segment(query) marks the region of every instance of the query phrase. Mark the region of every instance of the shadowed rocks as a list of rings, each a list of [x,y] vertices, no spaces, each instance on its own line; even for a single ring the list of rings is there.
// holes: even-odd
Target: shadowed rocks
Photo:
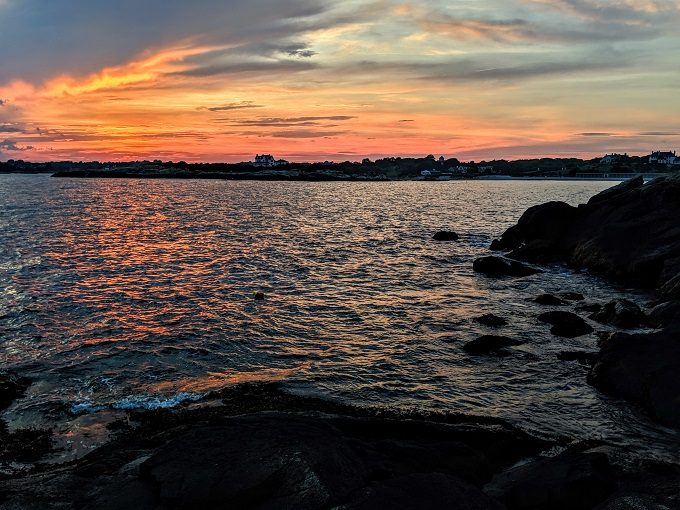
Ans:
[[[485,489],[487,493],[504,503],[510,510],[535,510],[542,509],[565,510],[588,510],[604,500],[616,490],[615,474],[605,453],[594,451],[577,452],[567,451],[553,458],[539,458],[525,464],[512,468],[495,478]]]
[[[551,333],[557,336],[573,338],[591,333],[595,330],[587,322],[577,315],[573,313],[564,311],[551,311],[539,315],[538,320],[552,325]]]
[[[563,300],[551,294],[543,294],[538,296],[533,300],[538,304],[544,306],[561,306],[567,304]]]
[[[524,344],[525,342],[504,336],[490,335],[484,335],[465,344],[463,348],[468,354],[477,355],[495,354],[504,355],[508,354],[505,348]]]
[[[284,394],[271,385],[251,385],[225,393],[222,403],[199,409],[149,411],[130,417],[138,420],[136,428],[122,432],[117,439],[69,466],[52,468],[14,479],[0,480],[1,508],[43,509],[58,508],[136,509],[223,508],[275,509],[379,508],[402,509],[433,508],[492,509],[504,507],[480,490],[493,476],[526,457],[534,456],[554,444],[533,438],[499,420],[437,415],[390,416],[313,399]],[[275,410],[255,412],[267,408],[284,408],[290,411]],[[250,408],[249,414],[232,415]]]
[[[0,410],[4,409],[10,405],[15,400],[22,396],[31,383],[30,379],[18,376],[15,374],[5,372],[0,374]]]
[[[647,324],[647,318],[638,305],[631,301],[622,299],[612,301],[606,304],[599,310],[592,314],[589,318],[598,322],[624,329],[633,329]]]
[[[552,202],[527,209],[515,226],[511,227],[492,245],[492,249],[508,251],[511,258],[535,262],[550,262],[561,261],[578,268],[587,268],[628,285],[658,290],[668,296],[680,296],[680,224],[677,220],[680,215],[680,175],[670,175],[645,184],[640,176],[601,193],[577,208],[561,202]]]
[[[518,261],[509,259],[504,257],[486,256],[475,260],[473,264],[474,271],[490,277],[498,277],[509,276],[518,277],[529,276],[541,272],[539,269],[529,266]]]
[[[676,327],[652,333],[640,334],[614,333],[601,342],[601,348],[588,378],[589,382],[602,391],[611,395],[627,399],[644,407],[652,416],[665,423],[680,427],[680,330]]]

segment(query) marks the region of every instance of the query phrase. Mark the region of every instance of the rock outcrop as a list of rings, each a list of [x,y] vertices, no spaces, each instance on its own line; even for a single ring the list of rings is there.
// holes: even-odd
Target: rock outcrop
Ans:
[[[455,232],[451,231],[439,231],[433,235],[433,240],[442,242],[451,241],[456,241],[459,239],[459,235]]]
[[[592,327],[580,317],[574,313],[563,311],[552,311],[539,315],[538,320],[552,325],[551,333],[557,336],[570,338],[574,338],[588,334],[594,331]]]
[[[531,208],[525,212],[516,225],[507,230],[500,239],[492,243],[492,249],[509,251],[509,257],[532,262],[550,262],[561,261],[578,268],[586,268],[628,285],[657,290],[668,297],[680,297],[680,181],[680,175],[670,175],[645,184],[641,176],[596,195],[586,204],[575,207],[559,202],[552,202]]]
[[[667,424],[680,427],[680,328],[675,327],[652,333],[641,334],[616,333],[606,338],[601,344],[601,349],[595,360],[593,367],[589,375],[589,382],[604,392],[637,403],[648,411],[653,417]]]

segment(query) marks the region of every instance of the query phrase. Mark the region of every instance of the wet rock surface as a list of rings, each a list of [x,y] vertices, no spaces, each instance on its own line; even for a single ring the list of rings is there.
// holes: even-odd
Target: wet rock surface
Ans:
[[[564,311],[551,311],[539,315],[538,320],[552,325],[551,333],[557,336],[573,338],[585,335],[594,332],[593,328],[584,320],[579,316],[573,313]]]
[[[521,345],[526,342],[504,336],[494,335],[484,335],[465,344],[462,349],[468,353],[474,355],[481,355],[492,354],[507,355],[508,353],[504,348]]]
[[[648,321],[645,315],[637,304],[631,301],[622,299],[612,301],[606,304],[599,310],[593,313],[590,317],[591,319],[601,323],[606,324],[625,329],[634,329],[646,325]]]
[[[551,294],[543,294],[538,296],[533,300],[538,304],[544,306],[561,306],[566,304],[565,301]]]

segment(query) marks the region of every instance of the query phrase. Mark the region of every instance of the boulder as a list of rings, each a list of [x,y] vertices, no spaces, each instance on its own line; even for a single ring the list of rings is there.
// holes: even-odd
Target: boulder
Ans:
[[[468,353],[474,355],[483,355],[492,353],[499,354],[508,354],[503,348],[514,346],[521,345],[525,342],[503,336],[491,335],[485,335],[465,344],[462,348]]]
[[[563,300],[551,294],[543,294],[538,296],[533,300],[538,304],[544,306],[561,306],[565,304]]]
[[[489,256],[485,256],[475,260],[473,266],[474,271],[484,274],[490,277],[498,277],[509,276],[518,277],[529,276],[542,271],[517,261],[503,257]]]
[[[493,314],[486,314],[472,319],[476,322],[485,326],[492,327],[500,327],[504,326],[508,324],[507,320],[503,318]]]
[[[633,329],[647,324],[647,319],[645,315],[637,304],[629,300],[619,299],[610,302],[604,305],[602,309],[592,314],[589,318],[598,322],[625,329]]]
[[[615,477],[606,454],[598,451],[573,452],[569,450],[553,458],[539,458],[508,470],[501,474],[485,487],[485,492],[503,503],[511,510],[538,510],[542,509],[561,510],[588,510],[604,500],[616,490]]]
[[[594,332],[592,327],[580,317],[574,313],[563,311],[552,311],[541,314],[538,318],[539,321],[553,325],[550,332],[556,336],[573,338]]]
[[[432,240],[443,242],[452,241],[456,241],[459,239],[459,235],[452,231],[440,231],[435,233]]]
[[[641,405],[655,418],[670,425],[680,427],[680,350],[680,330],[676,327],[651,333],[631,334],[619,332],[604,338],[600,345],[601,349],[589,374],[588,381],[603,392],[613,396],[623,398]]]
[[[649,312],[648,317],[649,322],[656,327],[666,327],[675,324],[680,323],[680,301],[671,301],[659,304],[656,306]]]

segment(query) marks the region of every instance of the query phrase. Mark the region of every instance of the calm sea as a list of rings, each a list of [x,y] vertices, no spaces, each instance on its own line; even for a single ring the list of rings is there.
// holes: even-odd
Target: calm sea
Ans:
[[[556,266],[539,275],[515,280],[493,280],[472,273],[472,261],[531,205],[559,199],[575,204],[610,186],[612,182],[496,181],[357,183],[304,183],[156,180],[94,180],[2,175],[0,179],[0,365],[35,379],[26,398],[16,403],[6,416],[16,425],[49,424],[68,437],[90,428],[117,409],[167,407],[242,381],[278,380],[289,390],[364,405],[443,410],[503,417],[538,435],[602,439],[661,457],[677,456],[678,434],[653,424],[639,411],[624,402],[607,398],[586,384],[586,368],[556,359],[562,349],[595,349],[596,335],[570,340],[553,337],[535,317],[545,310],[531,301],[538,293],[570,290],[584,293],[590,301],[603,301],[622,294],[643,304],[650,297],[617,289],[599,279]],[[506,357],[470,357],[460,346],[488,330],[470,320],[489,311],[507,317],[511,324],[501,332],[528,342]],[[458,243],[435,243],[430,238],[439,229],[453,229],[462,236]],[[254,301],[252,293],[263,290],[266,300]]]

